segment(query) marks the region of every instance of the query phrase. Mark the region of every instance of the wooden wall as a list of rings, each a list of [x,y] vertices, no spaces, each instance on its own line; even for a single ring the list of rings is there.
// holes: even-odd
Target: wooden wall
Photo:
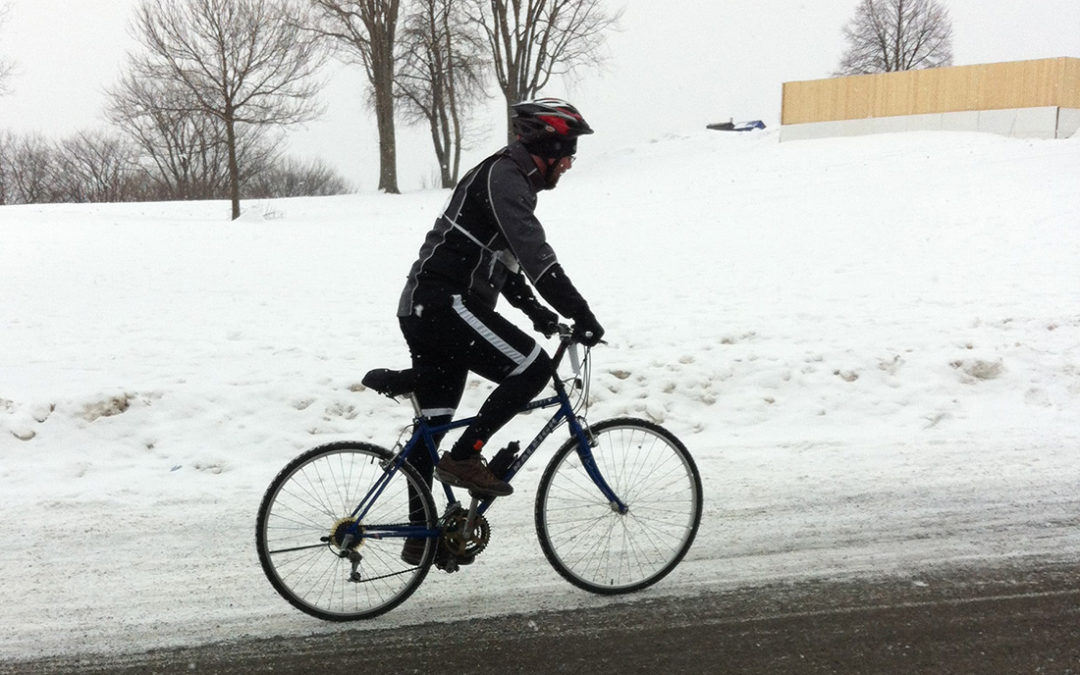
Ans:
[[[992,110],[1054,106],[1080,109],[1080,58],[1058,58],[887,73],[784,83],[781,121],[783,125],[828,121],[979,110]]]

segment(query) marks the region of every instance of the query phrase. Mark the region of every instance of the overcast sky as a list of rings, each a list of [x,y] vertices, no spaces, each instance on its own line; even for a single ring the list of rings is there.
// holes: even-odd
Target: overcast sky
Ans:
[[[609,150],[672,133],[686,134],[714,121],[763,119],[771,128],[779,124],[782,82],[829,77],[845,47],[840,29],[852,16],[858,0],[607,0],[611,8],[626,7],[620,31],[608,35],[609,64],[603,71],[582,72],[575,82],[551,86],[542,93],[566,98],[578,105],[598,132],[581,146]],[[6,96],[0,97],[0,128],[22,133],[36,131],[53,138],[104,125],[105,88],[113,83],[122,69],[126,52],[136,46],[127,29],[136,0],[0,0],[10,6],[7,20],[0,28],[0,56],[17,65]],[[1080,0],[944,0],[954,25],[954,65],[1080,55]],[[363,190],[372,190],[377,182],[377,145],[373,119],[364,108],[363,75],[354,68],[335,68],[323,96],[327,111],[322,119],[290,134],[291,153],[304,157],[322,157]],[[420,130],[401,129],[399,178],[402,189],[416,189],[435,180],[430,139]],[[490,132],[478,141],[470,159],[478,158],[497,145],[502,134],[497,106],[500,95],[492,84],[493,104],[480,121]]]

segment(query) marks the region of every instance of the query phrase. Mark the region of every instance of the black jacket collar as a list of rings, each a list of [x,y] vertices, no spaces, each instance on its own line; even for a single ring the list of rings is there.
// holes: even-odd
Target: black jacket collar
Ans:
[[[535,190],[539,191],[545,189],[546,185],[545,178],[537,166],[532,156],[524,146],[519,142],[514,142],[505,148],[504,152],[519,168],[528,179]]]

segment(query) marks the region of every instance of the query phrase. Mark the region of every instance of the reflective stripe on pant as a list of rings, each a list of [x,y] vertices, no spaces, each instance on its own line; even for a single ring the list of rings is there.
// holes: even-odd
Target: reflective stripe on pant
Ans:
[[[460,403],[468,373],[473,372],[498,384],[477,413],[477,420],[465,430],[454,448],[461,456],[461,446],[472,448],[478,440],[484,443],[525,405],[539,393],[551,377],[551,360],[535,340],[493,309],[473,302],[469,298],[455,295],[447,298],[446,302],[417,307],[411,315],[400,319],[401,328],[410,349],[413,365],[418,374],[416,393],[422,409],[453,413]]]

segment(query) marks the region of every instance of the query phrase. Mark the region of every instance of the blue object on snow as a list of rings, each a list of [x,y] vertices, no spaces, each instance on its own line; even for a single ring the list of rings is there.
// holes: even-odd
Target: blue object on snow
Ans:
[[[757,129],[765,129],[766,125],[760,120],[749,121],[736,123],[732,122],[718,123],[707,125],[707,129],[725,131],[749,131]]]

